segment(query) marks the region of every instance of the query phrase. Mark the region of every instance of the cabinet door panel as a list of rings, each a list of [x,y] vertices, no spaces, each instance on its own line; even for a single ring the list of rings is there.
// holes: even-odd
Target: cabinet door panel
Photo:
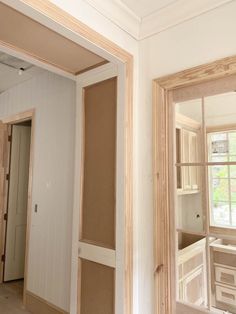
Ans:
[[[185,279],[183,283],[183,298],[185,302],[197,305],[201,305],[204,303],[205,299],[204,275],[204,271],[203,266],[196,271]]]

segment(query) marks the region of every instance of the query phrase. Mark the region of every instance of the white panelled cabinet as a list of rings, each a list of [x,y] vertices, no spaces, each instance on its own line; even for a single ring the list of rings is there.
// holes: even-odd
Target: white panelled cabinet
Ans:
[[[177,113],[176,122],[176,160],[177,164],[187,164],[199,162],[199,151],[201,147],[199,139],[200,129],[200,124],[193,120]],[[185,194],[198,193],[200,189],[200,177],[199,170],[197,166],[178,166],[177,169],[177,182],[178,194]]]

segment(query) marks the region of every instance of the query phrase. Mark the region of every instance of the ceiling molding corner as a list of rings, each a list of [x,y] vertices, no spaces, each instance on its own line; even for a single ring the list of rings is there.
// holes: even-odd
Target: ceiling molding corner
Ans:
[[[99,12],[104,16],[110,20],[115,24],[137,40],[139,39],[140,27],[141,23],[141,19],[120,0],[84,0],[84,1]]]
[[[198,16],[202,14],[217,8],[232,1],[233,0],[209,0],[199,1],[179,0],[170,5],[151,14],[142,19],[140,30],[140,34],[139,39],[144,39],[148,37],[156,34],[167,29],[175,26],[183,22]]]

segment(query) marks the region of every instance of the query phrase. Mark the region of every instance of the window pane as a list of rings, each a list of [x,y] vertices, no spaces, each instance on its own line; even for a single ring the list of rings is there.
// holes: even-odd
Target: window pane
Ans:
[[[234,226],[235,228],[236,224],[236,203],[232,202],[234,203],[231,203],[231,210],[232,222],[232,226]]]
[[[230,180],[231,194],[231,202],[236,202],[236,179],[232,179]]]
[[[230,156],[229,157],[229,161],[236,162],[236,155],[232,155]]]
[[[227,155],[223,155],[217,154],[219,155],[215,154],[217,155],[210,155],[209,157],[209,161],[212,162],[227,162],[228,160],[228,159]]]
[[[218,141],[227,140],[227,136],[226,133],[213,133],[211,136],[212,141]]]
[[[212,211],[212,219],[211,223],[214,225],[222,226],[229,225],[230,223],[230,212],[229,205],[228,203],[220,202],[213,201],[212,204],[211,213]]]
[[[236,155],[236,132],[230,132],[228,136],[229,136],[229,151],[230,155]]]
[[[228,179],[213,179],[212,182],[212,196],[213,200],[217,202],[228,201],[229,199],[229,194]]]
[[[236,178],[236,165],[232,165],[231,167],[230,165],[230,177],[232,178]]]
[[[229,174],[228,172],[228,168],[227,166],[223,166],[217,165],[212,167],[212,177],[215,178],[228,178]]]

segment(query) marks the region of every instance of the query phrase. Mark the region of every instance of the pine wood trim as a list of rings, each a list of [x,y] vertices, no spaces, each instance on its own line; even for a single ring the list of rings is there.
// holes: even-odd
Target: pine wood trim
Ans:
[[[217,79],[231,75],[236,73],[236,56],[227,57],[207,64],[202,65],[176,73],[172,75],[168,75],[155,80],[157,83],[165,89],[176,89],[182,87],[186,87],[190,85],[196,84],[211,80]]]
[[[225,125],[222,125],[210,126],[206,128],[207,133],[219,132],[228,131],[235,131],[236,129],[236,124],[229,124]]]
[[[154,149],[153,154],[154,206],[154,246],[155,268],[154,274],[156,291],[155,294],[156,304],[155,313],[160,314],[175,314],[175,281],[174,277],[175,261],[175,234],[174,215],[172,203],[174,198],[173,190],[171,186],[171,182],[174,174],[170,166],[172,162],[172,156],[171,152],[174,143],[173,138],[173,134],[170,134],[173,120],[173,113],[171,107],[173,103],[169,97],[170,93],[179,88],[185,87],[225,77],[236,74],[236,56],[232,56],[213,62],[180,72],[157,79],[153,80],[153,145]],[[177,303],[177,309],[181,307]]]
[[[3,123],[10,125],[13,124],[19,123],[24,121],[31,120],[31,132],[30,155],[29,172],[28,187],[28,192],[27,215],[27,219],[26,236],[25,259],[24,283],[23,298],[23,303],[26,304],[26,293],[27,289],[28,271],[28,265],[29,247],[30,233],[31,219],[32,197],[32,193],[33,171],[34,149],[35,126],[35,109],[30,110],[6,117],[2,119]]]
[[[81,37],[104,50],[124,64],[126,73],[126,78],[125,87],[126,91],[125,96],[125,175],[126,180],[125,185],[125,265],[125,314],[133,314],[133,308],[132,302],[133,294],[133,217],[133,185],[132,181],[133,175],[133,56],[129,53],[100,34],[61,9],[48,0],[21,0],[21,2],[31,8],[36,12],[43,14],[46,17],[59,24],[65,28],[70,30],[80,37]]]
[[[4,256],[5,250],[6,226],[6,220],[4,220],[4,216],[7,212],[8,194],[8,189],[9,181],[4,178],[4,182],[2,182],[3,186],[2,185],[1,205],[0,212],[1,210],[0,217],[1,215],[0,224],[0,257]],[[6,128],[6,132],[3,147],[4,150],[5,148],[3,160],[4,168],[4,174],[3,172],[4,177],[9,173],[10,159],[10,150],[11,144],[9,140],[8,139],[11,135],[11,126],[5,126]],[[0,261],[0,283],[4,282],[3,281],[4,271],[4,262]]]

